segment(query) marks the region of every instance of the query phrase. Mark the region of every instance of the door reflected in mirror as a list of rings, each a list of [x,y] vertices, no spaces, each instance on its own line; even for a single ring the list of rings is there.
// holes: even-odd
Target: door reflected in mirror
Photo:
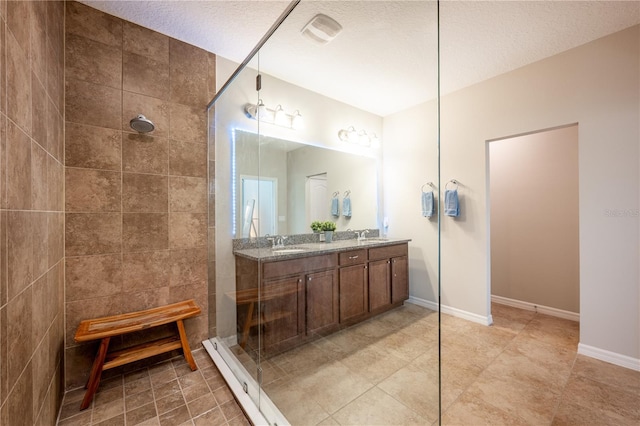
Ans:
[[[256,236],[311,233],[310,224],[315,220],[336,222],[338,231],[353,229],[378,228],[378,164],[375,158],[259,135],[249,132],[236,130],[234,135],[233,194],[232,198],[235,222],[235,233],[238,237],[251,238]],[[342,211],[345,194],[349,194],[351,217],[345,216]],[[338,198],[337,216],[331,202],[334,196]]]

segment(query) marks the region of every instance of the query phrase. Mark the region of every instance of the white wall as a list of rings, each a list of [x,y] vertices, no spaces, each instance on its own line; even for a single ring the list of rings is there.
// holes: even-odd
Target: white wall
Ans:
[[[489,142],[490,187],[491,295],[574,313],[579,313],[579,238],[578,159],[578,125],[565,127],[496,141]]]
[[[489,269],[486,141],[573,123],[579,123],[579,187],[581,348],[613,354],[636,364],[640,358],[639,227],[638,211],[640,195],[639,163],[640,113],[640,30],[637,26],[631,28],[443,97],[442,102],[441,174],[444,181],[454,178],[461,182],[461,218],[445,217],[442,222],[442,303],[480,317],[490,318]],[[435,134],[434,101],[385,118],[383,135],[385,212],[390,221],[390,236],[411,236],[410,263],[411,296],[429,299],[435,292],[436,237],[433,225],[417,217],[417,191],[422,182],[433,179],[432,141]]]

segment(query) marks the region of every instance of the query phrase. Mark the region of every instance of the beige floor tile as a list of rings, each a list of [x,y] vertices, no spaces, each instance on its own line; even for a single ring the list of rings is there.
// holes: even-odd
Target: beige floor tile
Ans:
[[[586,377],[599,382],[623,388],[628,391],[635,392],[640,394],[640,371],[636,371],[598,360],[581,355],[577,355],[573,369],[574,373],[580,376]]]
[[[616,417],[611,416],[597,408],[586,407],[568,402],[563,401],[558,408],[553,420],[552,425],[557,426],[593,425],[605,425],[628,426],[637,426],[638,422],[626,422]]]
[[[269,361],[281,369],[285,373],[289,375],[294,375],[311,370],[317,369],[324,365],[333,361],[332,357],[327,353],[317,346],[312,343],[294,349],[269,359]]]
[[[565,347],[576,350],[579,339],[579,323],[569,320],[553,317],[547,315],[537,314],[527,325],[522,331],[521,334],[541,341],[561,347]]]
[[[337,361],[327,364],[317,371],[300,378],[298,382],[300,388],[303,390],[306,397],[311,398],[327,412],[331,414],[359,396],[374,385],[363,377],[352,372],[343,364]]]
[[[488,426],[505,425],[513,426],[522,425],[528,425],[527,421],[512,415],[493,406],[480,399],[464,394],[442,413],[442,425],[448,426],[469,425],[480,426],[484,425]]]
[[[426,420],[417,413],[393,398],[378,388],[374,387],[341,409],[332,416],[340,425],[424,425]]]
[[[346,356],[340,360],[342,364],[346,365],[350,370],[362,376],[372,383],[378,383],[391,375],[401,368],[408,364],[406,361],[396,357],[384,347],[375,345],[377,346],[370,346]]]
[[[514,332],[521,332],[527,324],[533,319],[536,314],[534,311],[528,311],[496,303],[492,303],[491,307],[493,320],[493,327],[507,331]]]
[[[563,402],[573,404],[579,405],[586,408],[600,410],[608,416],[626,422],[635,422],[635,424],[640,424],[640,395],[632,391],[623,391],[619,387],[606,384],[589,379],[579,375],[572,375],[569,380],[563,394]]]
[[[274,385],[268,388],[267,392],[269,397],[287,419],[291,425],[302,424],[308,424],[312,425],[322,421],[328,417],[329,413],[322,408],[314,399],[304,393],[304,390],[297,384],[290,381],[286,381],[277,386]]]
[[[324,338],[323,343],[327,343],[332,345],[332,353],[334,354],[334,358],[340,354],[340,356],[353,353],[361,349],[370,345],[371,344],[371,340],[358,334],[354,333],[352,329],[346,329]]]
[[[414,366],[410,365],[401,369],[377,385],[380,389],[419,414],[430,424],[438,418],[438,406],[439,408],[438,395],[439,389],[437,371],[434,373],[428,373]]]
[[[437,345],[436,342],[423,339],[413,335],[400,332],[395,332],[380,339],[378,346],[382,347],[393,356],[408,362],[413,360],[425,353],[432,347]]]
[[[552,420],[555,409],[560,399],[560,394],[546,387],[540,387],[517,381],[502,375],[491,375],[484,372],[465,392],[471,398],[479,399],[513,416],[519,417],[532,424],[549,424]]]
[[[330,416],[318,423],[316,424],[319,426],[337,426],[341,425],[332,417]]]

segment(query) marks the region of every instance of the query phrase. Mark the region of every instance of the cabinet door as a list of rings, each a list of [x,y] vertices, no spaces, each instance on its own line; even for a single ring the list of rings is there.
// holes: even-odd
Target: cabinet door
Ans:
[[[383,260],[369,262],[369,310],[374,311],[379,308],[389,305],[391,303],[390,274],[390,259],[385,259]]]
[[[324,329],[329,328],[338,324],[338,289],[337,270],[332,270],[314,273],[306,275],[306,329],[308,335],[322,331]]]
[[[260,308],[257,319],[262,335],[264,349],[286,347],[289,343],[293,343],[304,335],[304,288],[302,275],[288,278],[265,280],[260,295]]]
[[[359,264],[340,268],[339,274],[340,322],[344,322],[349,319],[368,313],[368,285],[367,264]]]
[[[408,261],[407,256],[399,256],[391,259],[391,287],[392,303],[394,303],[406,300],[409,296],[408,275]]]

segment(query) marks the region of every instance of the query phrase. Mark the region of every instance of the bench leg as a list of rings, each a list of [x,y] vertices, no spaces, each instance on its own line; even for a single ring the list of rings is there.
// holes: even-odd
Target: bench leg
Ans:
[[[192,371],[198,370],[196,365],[190,349],[183,322],[182,320],[178,320],[177,323],[179,335],[181,342],[182,347],[184,356],[190,367]]]
[[[254,306],[254,302],[250,302],[247,312],[247,316],[243,328],[242,339],[240,343],[240,347],[244,350],[247,342],[253,316]]]
[[[89,379],[86,386],[87,390],[83,399],[80,409],[84,410],[90,405],[94,395],[99,385],[103,366],[107,352],[110,339],[110,337],[102,338],[98,351],[94,360]]]

